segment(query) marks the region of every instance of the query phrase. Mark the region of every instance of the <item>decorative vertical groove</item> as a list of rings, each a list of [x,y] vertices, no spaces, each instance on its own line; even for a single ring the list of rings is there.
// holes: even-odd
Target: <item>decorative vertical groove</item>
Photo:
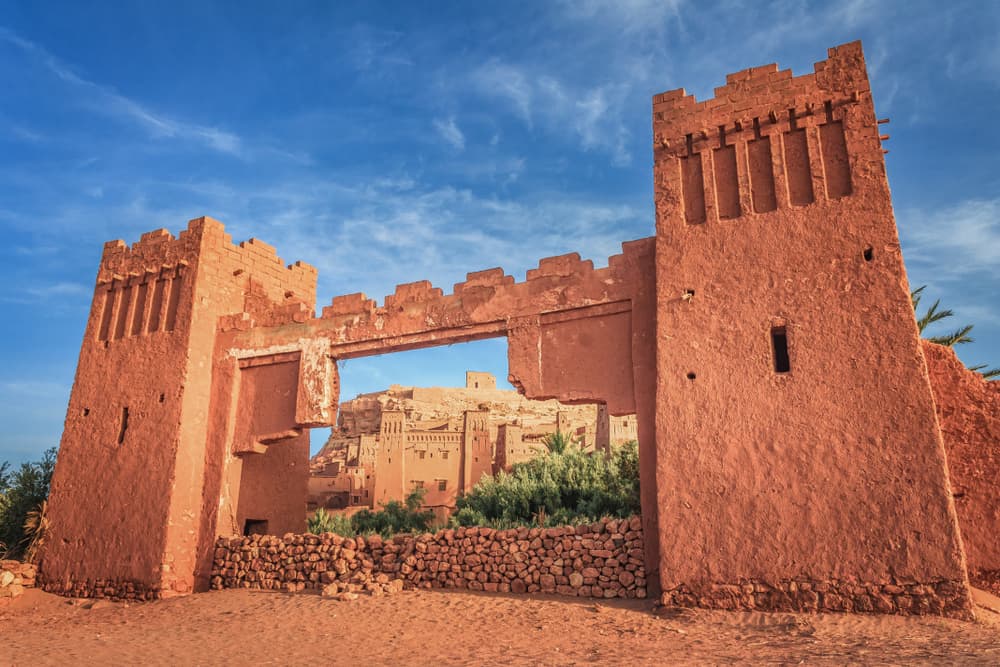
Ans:
[[[800,206],[810,204],[814,201],[814,197],[806,131],[802,128],[796,128],[784,133],[784,146],[786,173],[790,203],[794,206]]]
[[[827,198],[835,199],[852,194],[852,188],[850,167],[842,121],[834,121],[820,126],[820,143],[826,180]]]
[[[726,145],[713,150],[715,183],[718,213],[720,219],[731,219],[741,216],[740,198],[736,158],[736,148],[732,145]]]
[[[751,190],[753,210],[757,213],[769,212],[777,209],[777,202],[774,175],[772,167],[772,153],[770,137],[765,136],[748,142],[748,150]]]
[[[118,310],[117,319],[114,332],[114,340],[121,340],[125,335],[127,321],[130,312],[133,288],[130,284],[122,290],[121,302]]]
[[[162,309],[163,307],[165,286],[167,281],[162,277],[155,280],[153,291],[147,332],[153,333],[158,331],[160,327]]]
[[[142,333],[147,297],[148,287],[148,282],[143,282],[138,286],[131,331],[130,335],[134,336]]]
[[[107,341],[109,337],[111,324],[117,293],[115,290],[109,288],[105,293],[104,297],[102,317],[98,337],[98,341]]]
[[[183,281],[183,274],[182,276],[179,266],[175,276],[170,282],[170,293],[165,321],[165,330],[170,332],[174,330]]]
[[[706,216],[702,161],[700,153],[694,153],[680,158],[681,166],[682,195],[685,219],[688,224],[696,224],[705,222]]]

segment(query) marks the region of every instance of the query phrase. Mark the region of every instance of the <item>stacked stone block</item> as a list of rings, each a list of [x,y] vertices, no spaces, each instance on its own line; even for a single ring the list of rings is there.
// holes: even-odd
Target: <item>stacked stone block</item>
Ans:
[[[35,587],[36,565],[12,560],[1,560],[0,565],[0,602],[16,598],[23,594],[25,588]]]
[[[508,593],[552,593],[569,596],[604,598],[646,598],[647,586],[643,557],[644,544],[640,517],[628,519],[606,519],[587,525],[550,528],[523,528],[504,530],[476,527],[443,530],[433,534],[401,535],[385,540],[377,536],[346,538],[330,533],[317,535],[253,536],[217,539],[211,588],[249,588],[292,591],[319,590],[337,582],[339,590],[368,592],[371,587],[399,580],[408,588],[449,588]]]
[[[899,580],[889,583],[880,583],[840,580],[815,581],[804,579],[792,579],[778,582],[747,581],[740,584],[712,584],[707,592],[695,593],[686,586],[662,593],[662,603],[671,606],[696,607],[730,610],[821,612],[889,613],[904,615],[938,615],[966,617],[967,590],[964,582],[943,580],[927,583]]]

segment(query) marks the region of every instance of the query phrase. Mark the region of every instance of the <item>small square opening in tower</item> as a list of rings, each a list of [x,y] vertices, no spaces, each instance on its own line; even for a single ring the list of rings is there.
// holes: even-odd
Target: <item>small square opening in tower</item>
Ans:
[[[790,372],[790,360],[788,346],[788,340],[786,328],[782,327],[773,327],[771,330],[774,369],[776,373],[786,373]]]

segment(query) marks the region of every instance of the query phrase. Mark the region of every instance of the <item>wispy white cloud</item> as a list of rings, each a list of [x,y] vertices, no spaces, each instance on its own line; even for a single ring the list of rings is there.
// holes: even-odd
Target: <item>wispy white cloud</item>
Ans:
[[[44,300],[63,297],[77,297],[83,295],[88,295],[92,292],[84,285],[72,282],[58,282],[53,284],[38,286],[29,286],[24,288],[24,292],[37,299]]]
[[[33,246],[14,246],[14,252],[19,255],[29,257],[35,257],[52,255],[57,253],[60,251],[60,247],[55,245],[44,245],[41,244]]]
[[[0,39],[16,47],[37,61],[60,80],[91,95],[90,106],[95,112],[104,113],[140,126],[155,137],[175,138],[194,142],[215,151],[240,156],[243,150],[242,141],[236,134],[219,128],[185,122],[154,111],[108,86],[97,83],[77,74],[72,66],[56,57],[39,44],[24,38],[7,28],[0,26]]]
[[[19,124],[12,124],[7,127],[10,136],[21,141],[34,144],[43,143],[46,139],[43,135]]]
[[[109,228],[88,233],[133,242],[143,231],[164,226],[176,234],[188,218],[207,213],[223,221],[236,241],[254,236],[275,245],[284,261],[303,260],[319,268],[321,302],[335,294],[363,291],[376,299],[391,293],[396,283],[428,279],[447,291],[467,273],[501,265],[519,279],[543,257],[577,251],[600,267],[608,256],[620,252],[620,242],[652,233],[652,212],[602,198],[584,198],[553,191],[536,192],[529,197],[510,197],[428,182],[410,174],[367,181],[352,181],[312,177],[257,188],[210,181],[157,183],[157,201],[170,200],[171,207],[154,204],[142,194],[120,202],[102,201],[51,211],[50,223],[64,229],[80,228],[80,220],[93,219],[99,209]],[[51,293],[74,291],[73,286],[51,287]],[[144,182],[139,190],[152,187]]]
[[[967,200],[938,210],[909,210],[900,215],[900,232],[906,258],[908,263],[929,265],[934,267],[937,280],[957,280],[978,273],[995,278],[1000,276],[1000,198]]]
[[[533,86],[525,72],[521,68],[502,62],[497,59],[492,59],[474,69],[471,74],[471,84],[484,96],[497,98],[508,102],[512,107],[514,111],[527,125],[531,126],[533,113],[534,95]]]
[[[89,299],[91,292],[86,286],[77,283],[64,281],[47,284],[10,287],[0,294],[0,301],[8,303],[27,304],[58,302],[69,300],[78,301],[83,296],[85,302]]]
[[[413,65],[413,61],[410,56],[397,47],[399,43],[403,38],[403,34],[397,31],[384,29],[365,24],[356,24],[344,33],[346,43],[349,44],[348,57],[356,69],[366,72],[376,72],[387,67],[409,67]]]
[[[15,396],[39,398],[61,398],[69,394],[69,387],[60,383],[30,379],[11,378],[0,380],[0,394],[9,398]]]
[[[465,137],[463,133],[456,123],[454,117],[446,119],[434,119],[433,124],[435,129],[442,138],[455,149],[460,151],[465,148]]]
[[[988,305],[981,303],[953,302],[947,305],[955,312],[958,321],[967,321],[973,323],[978,326],[1000,326],[1000,314],[995,305]],[[1000,364],[1000,357],[996,360]]]
[[[573,86],[555,76],[536,70],[534,65],[517,65],[493,59],[470,72],[472,88],[485,97],[498,99],[508,104],[512,113],[532,129],[540,122],[544,130],[565,133],[568,127],[584,149],[611,153],[615,164],[620,166],[628,164],[631,158],[628,148],[629,132],[623,117],[623,105],[628,96],[628,86],[624,84],[610,84],[594,86]]]
[[[681,21],[681,8],[686,4],[684,0],[563,0],[559,4],[564,15],[571,19],[588,21],[596,23],[613,33],[626,35],[631,37],[651,33],[661,34],[669,23]]]

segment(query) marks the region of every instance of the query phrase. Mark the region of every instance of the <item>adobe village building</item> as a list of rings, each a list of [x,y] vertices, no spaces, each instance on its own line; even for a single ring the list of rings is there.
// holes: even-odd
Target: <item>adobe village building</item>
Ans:
[[[286,268],[270,246],[254,239],[235,246],[218,221],[194,219],[176,239],[163,230],[148,233],[130,247],[118,240],[105,245],[51,490],[51,537],[39,573],[46,591],[147,598],[207,589],[217,537],[241,533],[246,519],[267,520],[271,534],[304,530],[309,427],[334,425],[339,392],[338,361],[364,356],[506,335],[510,380],[527,397],[603,403],[611,415],[637,414],[642,484],[642,520],[614,525],[642,544],[645,576],[666,604],[779,609],[853,609],[878,611],[971,614],[966,555],[973,570],[1000,570],[997,488],[997,392],[963,370],[946,351],[925,352],[916,330],[891,203],[879,132],[860,42],[829,49],[829,58],[799,78],[772,65],[731,74],[712,100],[699,102],[679,89],[653,97],[655,237],[627,242],[602,270],[574,254],[543,259],[520,284],[498,268],[471,273],[448,294],[424,281],[402,284],[380,305],[359,293],[337,297],[315,317],[316,270],[300,261]],[[386,456],[398,456],[402,434],[386,433]],[[940,426],[927,367],[930,360],[939,397]],[[963,492],[957,515],[953,488]],[[952,454],[950,482],[944,442]]]
[[[637,439],[635,415],[612,417],[602,405],[564,405],[554,400],[533,402],[517,392],[496,388],[496,378],[488,372],[466,371],[466,387],[404,387],[394,384],[387,390],[362,395],[339,404],[337,424],[326,444],[310,461],[308,507],[310,511],[320,508],[349,515],[360,509],[374,509],[391,500],[403,501],[413,489],[424,489],[423,508],[433,510],[438,519],[445,520],[454,509],[460,493],[469,492],[484,474],[492,475],[548,451],[543,440],[549,434],[559,432],[569,437],[584,451],[610,453],[612,448]],[[401,429],[403,441],[402,455],[391,459],[384,445]],[[484,439],[489,443],[489,456],[480,461],[477,444]],[[264,535],[270,530],[259,521],[251,527]],[[466,476],[466,462],[472,475]]]

